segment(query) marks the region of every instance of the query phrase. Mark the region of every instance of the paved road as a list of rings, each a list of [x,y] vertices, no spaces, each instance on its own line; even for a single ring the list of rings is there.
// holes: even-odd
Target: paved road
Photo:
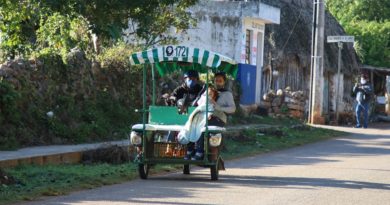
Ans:
[[[364,129],[336,128],[356,133],[349,136],[268,154],[232,161],[226,163],[227,171],[221,173],[219,181],[215,182],[209,181],[209,171],[205,169],[197,169],[193,175],[187,176],[177,173],[160,176],[153,176],[148,180],[138,180],[118,185],[108,186],[92,190],[78,192],[65,196],[45,199],[45,201],[34,202],[28,204],[58,204],[62,205],[69,204],[89,204],[93,205],[102,204],[235,204],[351,204],[371,205],[376,204],[390,204],[390,124],[382,124],[377,128]]]

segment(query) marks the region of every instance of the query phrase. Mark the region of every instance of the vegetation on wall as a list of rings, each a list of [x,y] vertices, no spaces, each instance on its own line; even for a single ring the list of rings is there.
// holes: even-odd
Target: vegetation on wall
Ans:
[[[22,146],[27,146],[47,144],[62,144],[100,141],[125,138],[130,130],[130,125],[138,120],[138,115],[132,111],[140,106],[140,101],[136,100],[140,89],[135,85],[140,84],[141,73],[137,67],[130,67],[126,60],[117,56],[113,57],[112,53],[122,52],[124,58],[127,52],[131,52],[130,48],[117,47],[101,54],[100,61],[89,61],[81,50],[69,52],[64,62],[60,55],[49,53],[39,55],[35,60],[27,61],[10,61],[2,65],[2,70],[7,74],[2,76],[0,82],[0,149],[10,149]]]

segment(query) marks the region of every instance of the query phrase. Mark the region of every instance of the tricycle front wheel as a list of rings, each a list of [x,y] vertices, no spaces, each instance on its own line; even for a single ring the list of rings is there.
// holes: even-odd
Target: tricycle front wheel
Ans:
[[[138,169],[139,175],[141,179],[147,179],[150,167],[150,165],[146,164],[138,164]]]
[[[219,167],[218,163],[219,163],[218,161],[220,160],[217,160],[215,165],[211,165],[210,168],[211,180],[218,180],[219,174],[219,170],[218,165]]]
[[[189,175],[190,173],[190,165],[184,165],[183,168],[183,174]]]

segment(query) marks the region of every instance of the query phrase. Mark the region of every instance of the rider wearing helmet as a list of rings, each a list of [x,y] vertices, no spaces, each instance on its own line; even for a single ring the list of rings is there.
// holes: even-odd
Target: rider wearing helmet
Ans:
[[[185,72],[183,76],[184,78],[184,83],[175,89],[172,93],[170,99],[174,101],[174,102],[176,106],[180,99],[185,105],[186,106],[191,105],[196,98],[197,98],[200,93],[202,89],[202,87],[199,82],[199,74],[197,71],[193,70],[188,70],[190,71]]]

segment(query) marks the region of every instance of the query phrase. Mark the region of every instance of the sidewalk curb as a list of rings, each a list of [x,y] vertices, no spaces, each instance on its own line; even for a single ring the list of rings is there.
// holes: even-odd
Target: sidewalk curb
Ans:
[[[80,162],[82,158],[82,155],[83,151],[76,151],[78,152],[74,152],[55,154],[41,156],[27,157],[16,159],[0,160],[0,168],[4,168],[13,167],[20,165],[34,164],[35,165],[56,164],[71,164]]]
[[[68,151],[55,153],[45,154],[33,154],[29,156],[15,157],[5,157],[5,159],[0,159],[0,168],[6,168],[15,167],[19,165],[25,165],[32,164],[36,165],[57,164],[73,164],[81,162],[84,152],[96,150],[105,146],[114,145],[118,145],[122,147],[129,148],[129,144],[124,142],[128,140],[123,140],[118,144],[119,141],[111,142],[100,143],[94,144],[90,147],[79,148],[79,150],[73,151]],[[229,126],[226,131],[227,135],[239,134],[242,130],[253,129],[263,130],[270,129],[280,128],[281,126],[274,125],[256,124],[249,124],[247,125]],[[13,152],[21,152],[20,150]],[[73,145],[76,146],[83,146],[81,145]],[[0,158],[1,156],[1,150],[0,152]]]

